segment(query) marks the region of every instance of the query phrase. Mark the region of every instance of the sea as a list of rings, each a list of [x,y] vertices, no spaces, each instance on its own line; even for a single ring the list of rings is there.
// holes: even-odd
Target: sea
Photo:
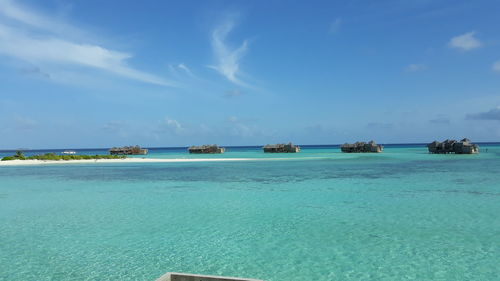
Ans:
[[[186,148],[151,148],[147,158],[252,158],[248,161],[160,163],[101,163],[24,166],[0,166],[0,280],[154,280],[168,271],[253,278],[271,281],[338,280],[500,280],[500,143],[480,144],[481,153],[476,155],[430,155],[423,144],[386,145],[382,154],[345,154],[336,146],[304,146],[298,154],[264,154],[260,147],[228,147],[223,155],[188,155]],[[104,149],[79,149],[77,154],[104,154]],[[61,150],[25,151],[27,155],[65,151]],[[0,151],[0,156],[12,155],[13,151]]]

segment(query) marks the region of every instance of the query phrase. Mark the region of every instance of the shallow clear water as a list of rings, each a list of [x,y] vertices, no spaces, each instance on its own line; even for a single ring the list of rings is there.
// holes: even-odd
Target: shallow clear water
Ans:
[[[422,146],[387,147],[383,154],[341,154],[336,147],[306,148],[299,154],[264,154],[255,148],[243,148],[215,157],[287,157],[291,159],[278,161],[106,164],[79,164],[46,166],[0,167],[0,280],[153,280],[168,271],[250,277],[270,280],[498,280],[500,259],[500,146],[481,146],[483,152],[478,155],[429,155]],[[148,157],[187,157],[184,151],[161,150],[152,152]]]

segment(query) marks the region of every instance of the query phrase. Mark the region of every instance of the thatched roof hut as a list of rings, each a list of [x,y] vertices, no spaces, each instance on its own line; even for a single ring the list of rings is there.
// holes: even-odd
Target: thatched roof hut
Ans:
[[[267,153],[295,153],[300,152],[300,147],[295,145],[294,146],[291,142],[287,144],[274,144],[272,145],[268,144],[263,147],[263,151]]]
[[[470,139],[465,138],[460,141],[452,140],[448,139],[442,142],[435,141],[427,145],[429,153],[438,154],[447,154],[451,153],[460,154],[475,154],[479,153],[479,146],[470,142]]]
[[[225,148],[219,146],[214,144],[214,145],[191,146],[188,149],[189,153],[198,154],[218,154],[223,153],[225,152]]]
[[[111,155],[145,155],[148,153],[148,149],[141,148],[141,147],[137,145],[135,146],[134,146],[114,147],[108,150]]]
[[[341,151],[347,153],[379,153],[383,151],[383,147],[382,145],[378,145],[373,141],[371,141],[367,143],[363,142],[358,142],[351,144],[348,143],[341,145]]]

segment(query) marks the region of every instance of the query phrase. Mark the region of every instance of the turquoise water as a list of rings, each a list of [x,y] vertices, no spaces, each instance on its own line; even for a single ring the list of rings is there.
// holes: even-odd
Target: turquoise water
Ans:
[[[251,157],[290,158],[282,161],[205,162],[187,163],[82,164],[35,166],[0,167],[0,280],[153,280],[168,271],[186,272],[259,278],[272,281],[284,280],[498,280],[500,259],[500,146],[481,146],[483,152],[478,155],[429,155],[422,146],[387,147],[383,154],[342,154],[332,147],[306,148],[299,154],[264,154],[255,148],[240,148],[215,157]],[[200,157],[186,155],[184,151],[158,150],[147,157]]]

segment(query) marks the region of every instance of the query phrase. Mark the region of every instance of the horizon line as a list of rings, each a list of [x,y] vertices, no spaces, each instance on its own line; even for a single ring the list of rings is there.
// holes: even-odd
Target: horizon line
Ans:
[[[96,148],[98,147],[90,148],[86,147],[82,148],[66,147],[64,148],[20,148],[0,149],[0,152],[17,151],[17,150],[26,151],[34,151],[57,150],[73,149],[78,150],[107,150],[113,147],[104,147]],[[141,146],[141,148],[153,149],[186,149],[190,146],[167,146],[163,147],[159,146]],[[250,148],[261,147],[265,145],[219,145],[220,147],[231,148]],[[336,146],[340,146],[345,143],[339,144],[297,144],[297,146],[306,147]],[[430,143],[416,142],[414,143],[378,143],[381,145],[426,145]],[[499,144],[500,146],[500,141],[484,141],[480,142],[475,142],[473,143],[485,145],[492,144]]]

